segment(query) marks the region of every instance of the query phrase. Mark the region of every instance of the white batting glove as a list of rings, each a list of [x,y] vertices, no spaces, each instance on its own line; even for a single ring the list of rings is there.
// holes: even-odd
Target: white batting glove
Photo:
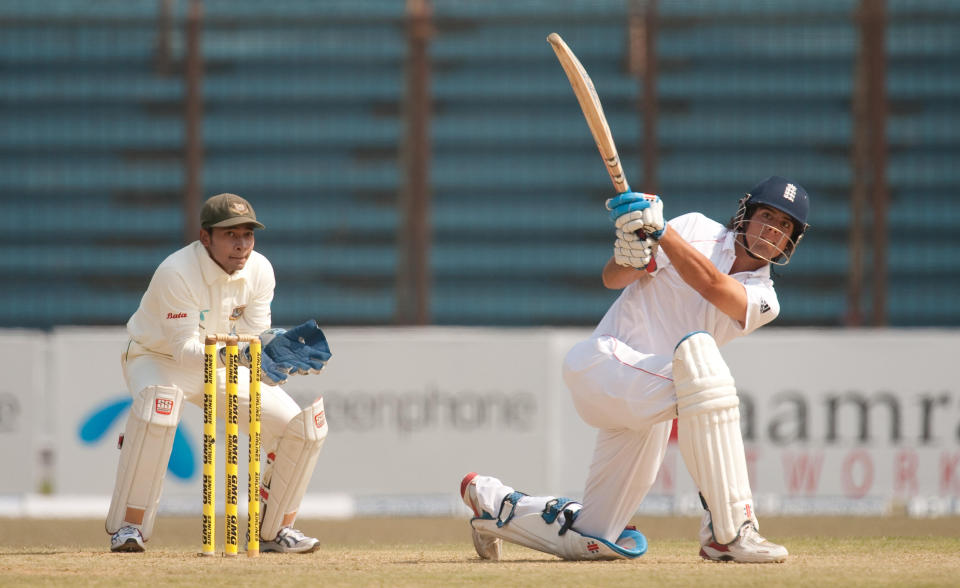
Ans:
[[[617,238],[614,245],[614,256],[616,264],[626,267],[631,267],[637,269],[647,269],[653,260],[655,252],[656,241],[652,238],[640,239],[633,233],[626,233],[618,229],[617,232]]]

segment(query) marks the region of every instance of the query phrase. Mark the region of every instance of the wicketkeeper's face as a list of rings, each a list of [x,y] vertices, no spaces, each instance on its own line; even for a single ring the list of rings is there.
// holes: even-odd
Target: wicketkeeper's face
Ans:
[[[239,225],[234,227],[212,228],[208,234],[205,230],[201,232],[201,241],[211,257],[226,273],[231,274],[243,268],[253,250],[255,241],[253,225]]]

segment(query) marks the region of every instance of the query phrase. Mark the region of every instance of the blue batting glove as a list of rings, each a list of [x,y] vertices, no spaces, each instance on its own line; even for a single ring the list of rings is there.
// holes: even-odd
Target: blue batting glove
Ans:
[[[658,196],[650,194],[631,192],[624,192],[606,201],[606,207],[610,212],[610,217],[612,221],[616,221],[620,217],[628,213],[644,210],[650,207],[652,203],[659,200]]]
[[[651,238],[656,241],[662,236],[665,225],[662,212],[663,204],[659,196],[652,194],[629,192],[625,192],[607,200],[606,206],[610,213],[610,217],[616,227],[626,233],[635,233],[642,239]]]

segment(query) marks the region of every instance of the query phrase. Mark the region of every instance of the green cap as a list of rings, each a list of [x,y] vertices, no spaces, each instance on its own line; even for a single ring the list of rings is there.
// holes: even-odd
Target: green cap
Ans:
[[[223,193],[210,198],[205,202],[201,211],[201,228],[230,227],[245,224],[251,224],[260,229],[265,229],[264,225],[258,222],[253,208],[248,201],[237,195],[229,193]]]

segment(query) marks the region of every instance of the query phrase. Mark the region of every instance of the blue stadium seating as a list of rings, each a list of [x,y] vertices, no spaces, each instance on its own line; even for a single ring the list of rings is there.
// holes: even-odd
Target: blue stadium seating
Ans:
[[[628,0],[432,0],[435,21],[428,53],[432,61],[430,315],[437,324],[524,325],[595,323],[616,295],[600,286],[599,271],[609,254],[611,234],[603,204],[611,185],[573,95],[544,37],[557,30],[575,50],[596,84],[632,187],[642,190],[643,123],[638,109],[645,92],[641,81],[627,71]],[[407,64],[406,2],[396,0],[205,0],[204,193],[237,192],[250,198],[269,229],[258,236],[258,247],[274,262],[279,282],[274,311],[277,324],[292,324],[307,316],[320,316],[326,324],[381,324],[394,322],[403,223],[405,72]],[[184,82],[178,68],[185,50],[186,2],[172,2],[171,73],[158,72],[156,54],[158,4],[123,0],[8,0],[0,4],[0,268],[13,278],[0,325],[121,324],[132,312],[155,265],[182,243],[183,125]],[[854,76],[858,47],[857,0],[661,0],[659,36],[659,185],[669,217],[696,209],[724,223],[734,212],[737,199],[758,180],[774,173],[797,179],[813,194],[812,228],[792,264],[776,271],[785,325],[837,325],[845,320],[848,267]],[[960,222],[958,165],[960,117],[953,105],[960,90],[960,3],[944,0],[888,0],[888,123],[891,229],[923,236],[889,249],[890,264],[910,280],[889,280],[889,321],[896,325],[960,325],[960,305],[951,302],[959,256],[952,236]],[[46,287],[52,274],[70,285],[68,301]]]
[[[321,3],[311,0],[284,0],[280,2],[265,3],[260,0],[204,0],[204,12],[212,22],[245,20],[263,24],[276,20],[301,22],[305,20],[342,19],[353,19],[377,21],[385,19],[401,19],[405,12],[404,3],[391,0],[364,0],[360,3],[353,0],[325,0]]]
[[[109,24],[113,21],[122,21],[139,20],[149,22],[157,17],[157,4],[150,2],[129,2],[125,0],[99,0],[95,2],[86,2],[74,0],[46,0],[42,2],[36,2],[32,0],[5,0],[0,6],[0,20],[25,20],[38,19],[46,22],[55,21],[91,21],[103,24]]]
[[[17,303],[0,306],[0,324],[33,326],[74,324],[79,325],[107,325],[124,324],[126,319],[117,319],[123,316],[128,317],[137,309],[141,295],[132,291],[113,288],[92,289],[57,281],[55,285],[37,282],[37,287],[22,289],[12,288],[9,297]],[[63,294],[69,290],[69,303],[65,303],[66,298]],[[144,281],[140,288],[147,287]]]
[[[710,21],[717,18],[750,19],[780,19],[803,16],[848,16],[855,10],[857,0],[663,0],[658,4],[660,14],[667,18],[688,17]]]
[[[0,202],[0,232],[19,242],[29,241],[33,236],[47,236],[53,234],[73,239],[80,237],[90,240],[101,239],[106,235],[132,237],[161,238],[178,232],[182,225],[181,211],[178,206],[154,207],[146,211],[142,206],[119,207],[102,202],[86,202],[83,198],[64,202],[22,203]]]
[[[554,2],[550,0],[490,0],[480,3],[470,0],[433,0],[434,11],[437,16],[443,18],[469,19],[478,22],[484,22],[506,20],[522,17],[538,20],[546,18],[558,18],[573,25],[588,19],[600,19],[615,20],[622,17],[626,12],[627,6],[626,0],[567,0],[563,2]]]
[[[129,248],[122,249],[108,245],[46,245],[8,245],[4,247],[5,255],[0,258],[0,270],[21,277],[31,276],[41,278],[53,275],[81,276],[87,279],[115,277],[143,276],[145,267],[156,267],[172,251],[165,247],[154,247],[146,250]]]
[[[844,20],[830,20],[814,28],[804,21],[793,23],[780,23],[776,26],[760,28],[743,24],[723,22],[674,31],[658,43],[658,52],[662,59],[696,59],[702,63],[713,63],[730,64],[731,59],[768,62],[778,62],[783,59],[789,59],[795,65],[802,65],[805,60],[849,59],[856,54],[856,32]]]

